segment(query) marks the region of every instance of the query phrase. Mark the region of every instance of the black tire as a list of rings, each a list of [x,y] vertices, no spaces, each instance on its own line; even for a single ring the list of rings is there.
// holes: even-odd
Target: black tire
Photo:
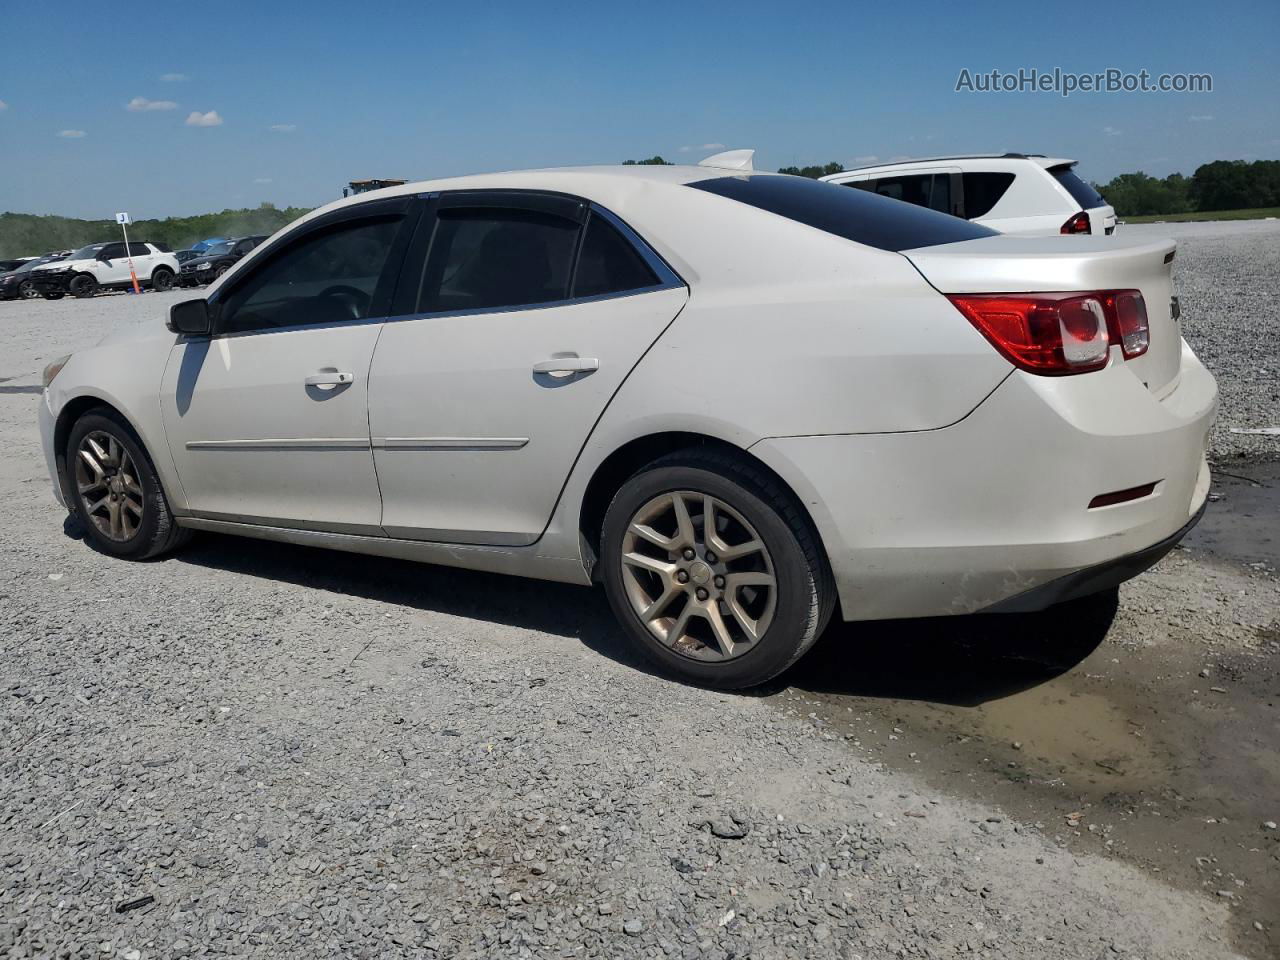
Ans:
[[[99,283],[93,276],[86,274],[81,274],[72,278],[69,284],[68,290],[75,298],[86,299],[95,296],[99,290]]]
[[[22,299],[34,299],[40,296],[39,291],[36,289],[33,281],[27,280],[18,285],[18,296]]]
[[[634,647],[665,673],[695,684],[722,689],[740,689],[760,685],[787,670],[813,645],[825,627],[835,607],[834,583],[818,536],[796,498],[772,476],[744,456],[695,448],[668,455],[644,467],[624,483],[608,508],[603,525],[600,554],[606,591],[615,614]],[[692,491],[712,495],[740,513],[755,529],[771,556],[778,589],[773,619],[760,638],[744,655],[714,663],[691,658],[660,642],[642,622],[627,595],[621,558],[624,537],[635,513],[655,498],[674,491]]]
[[[162,292],[172,289],[174,282],[174,273],[166,267],[158,267],[153,273],[151,277],[151,286],[155,291]]]
[[[44,293],[40,295],[47,300],[58,300],[64,298],[64,293],[58,292],[52,293]]]
[[[215,281],[220,278],[230,270],[232,265],[223,263],[219,265],[214,271],[213,281]]]
[[[71,514],[92,546],[101,552],[124,559],[143,560],[157,556],[175,548],[190,538],[190,532],[176,524],[151,459],[128,423],[115,411],[106,407],[96,407],[81,416],[70,431],[65,452],[66,462],[64,494]],[[78,489],[75,466],[82,441],[91,433],[108,434],[125,448],[136,470],[136,479],[141,488],[142,516],[132,536],[121,541],[107,536],[87,514],[87,502]]]

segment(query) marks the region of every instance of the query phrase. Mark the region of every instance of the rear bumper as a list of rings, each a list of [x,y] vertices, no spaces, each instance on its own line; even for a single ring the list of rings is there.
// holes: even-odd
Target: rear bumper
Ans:
[[[944,429],[908,433],[780,438],[758,442],[751,449],[799,493],[819,530],[833,570],[845,619],[858,620],[973,613],[1019,598],[1017,609],[1037,609],[1091,588],[1101,589],[1141,572],[1163,543],[1170,549],[1208,498],[1209,472],[1204,450],[1217,405],[1216,382],[1184,344],[1177,387],[1157,400],[1127,365],[1114,359],[1104,371],[1075,377],[1047,378],[1014,372],[968,417]],[[1156,488],[1141,499],[1089,509],[1094,496],[1151,484]]]
[[[1171,551],[1202,518],[1207,504],[1203,504],[1188,523],[1167,538],[1134,553],[1081,570],[985,608],[980,612],[989,613],[1019,613],[1040,611],[1054,605],[1088,596],[1116,587],[1146,571]]]

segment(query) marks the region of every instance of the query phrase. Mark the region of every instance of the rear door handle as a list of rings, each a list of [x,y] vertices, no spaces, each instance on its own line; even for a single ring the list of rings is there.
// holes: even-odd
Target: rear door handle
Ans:
[[[339,372],[327,371],[307,376],[304,382],[306,386],[336,386],[349,384],[353,382],[353,374],[349,372]]]
[[[544,374],[559,378],[567,377],[575,373],[599,370],[599,362],[598,358],[572,357],[560,357],[534,363],[533,370],[534,374]]]

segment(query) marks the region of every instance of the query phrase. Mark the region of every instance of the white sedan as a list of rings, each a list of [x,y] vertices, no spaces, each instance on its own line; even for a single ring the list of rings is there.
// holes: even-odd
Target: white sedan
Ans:
[[[1116,586],[1167,552],[1200,516],[1209,484],[1204,442],[1217,406],[1216,383],[1181,339],[1170,277],[1174,244],[1085,237],[1013,238],[951,216],[833,184],[755,172],[737,156],[693,166],[576,168],[477,176],[399,186],[326,205],[279,232],[196,299],[173,305],[168,319],[49,364],[39,421],[56,494],[103,554],[136,560],[169,551],[197,529],[604,587],[625,633],[657,664],[683,679],[732,689],[757,684],[785,670],[811,646],[833,613],[849,621],[1038,608]]]

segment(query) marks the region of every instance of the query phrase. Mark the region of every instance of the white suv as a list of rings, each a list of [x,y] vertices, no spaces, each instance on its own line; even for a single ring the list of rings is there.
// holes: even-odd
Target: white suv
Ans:
[[[1094,188],[1074,173],[1075,160],[1008,153],[1001,155],[979,155],[932,158],[858,168],[821,178],[827,181],[842,184],[913,203],[974,221],[1004,233],[1028,235],[1080,234],[1110,235],[1115,231],[1116,214]]]
[[[164,244],[130,241],[127,253],[124,242],[110,242],[90,244],[72,253],[64,259],[32,271],[32,282],[39,294],[47,299],[58,299],[68,294],[81,298],[91,297],[102,289],[125,289],[131,287],[130,262],[140,284],[161,291],[172,288],[179,266],[176,258]]]

